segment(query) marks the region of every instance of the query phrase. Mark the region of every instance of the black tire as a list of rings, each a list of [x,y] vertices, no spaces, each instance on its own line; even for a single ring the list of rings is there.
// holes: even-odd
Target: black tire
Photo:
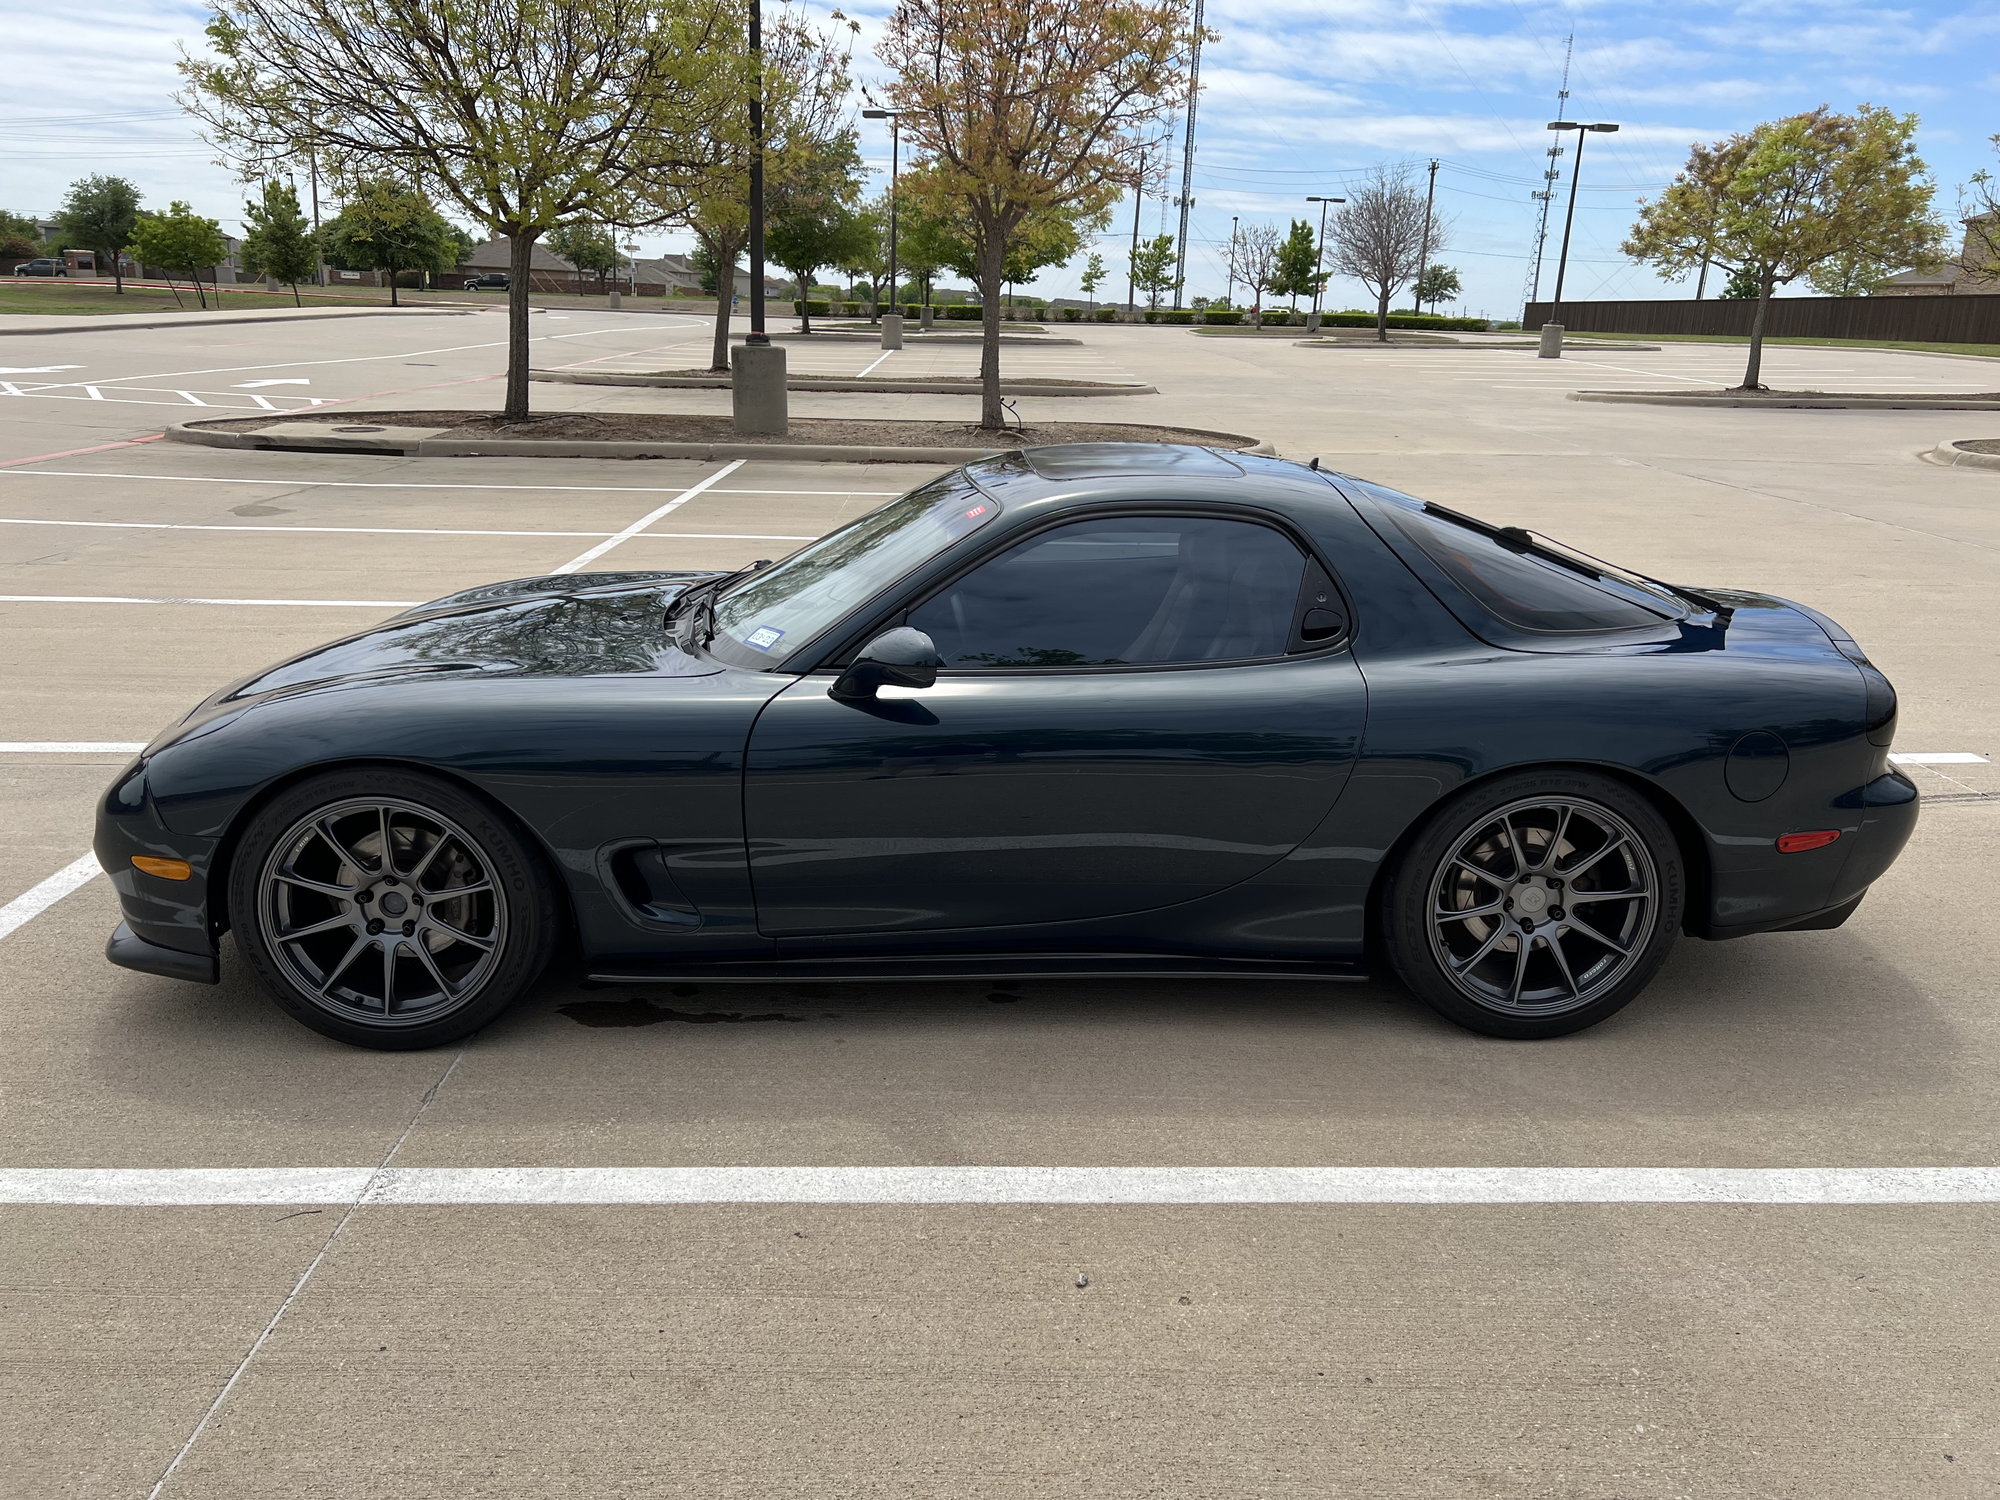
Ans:
[[[232,858],[227,899],[237,947],[277,1004],[298,1021],[336,1040],[378,1050],[414,1050],[458,1041],[494,1019],[533,985],[548,963],[561,928],[558,903],[543,866],[524,840],[492,807],[442,778],[384,767],[363,767],[320,775],[286,790],[254,814]]]
[[[1405,985],[1440,1014],[1474,1031],[1508,1039],[1541,1039],[1570,1034],[1595,1025],[1620,1010],[1646,988],[1667,958],[1681,927],[1686,884],[1679,847],[1665,820],[1647,800],[1619,780],[1583,772],[1550,770],[1506,775],[1452,798],[1431,815],[1391,870],[1381,905],[1382,938],[1391,966]]]

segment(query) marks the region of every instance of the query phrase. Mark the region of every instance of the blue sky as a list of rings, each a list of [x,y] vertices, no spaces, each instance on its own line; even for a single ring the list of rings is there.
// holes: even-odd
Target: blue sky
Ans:
[[[1336,194],[1361,171],[1402,164],[1418,176],[1438,158],[1438,205],[1452,226],[1443,260],[1461,271],[1468,310],[1509,317],[1520,308],[1536,216],[1530,196],[1545,165],[1566,34],[1575,32],[1569,117],[1620,122],[1617,136],[1593,136],[1585,157],[1567,298],[1687,295],[1617,255],[1637,201],[1669,180],[1689,144],[1822,103],[1845,109],[1866,101],[1921,115],[1920,145],[1939,182],[1939,205],[1949,218],[1957,186],[1980,165],[1997,165],[1987,138],[2000,130],[2000,3],[1884,6],[1833,0],[1621,0],[1617,3],[1463,0],[1208,0],[1208,23],[1221,37],[1205,52],[1195,165],[1189,294],[1219,294],[1230,216],[1279,224],[1310,213],[1307,194]],[[243,194],[172,106],[176,42],[198,43],[204,10],[175,0],[129,0],[114,12],[53,14],[36,6],[10,12],[12,83],[0,115],[0,205],[18,212],[50,211],[71,179],[100,169],[133,177],[153,204],[184,197],[234,230]],[[1119,281],[1132,219],[1128,203],[1100,248]],[[862,22],[864,52],[889,8],[888,0],[861,0],[841,7]],[[1148,202],[1140,215],[1144,235],[1174,229],[1174,211]],[[1045,272],[1034,291],[1074,295],[1075,268]],[[887,140],[871,121],[863,140],[873,166],[887,175]],[[1329,294],[1338,306],[1362,302],[1360,287],[1335,283]],[[1553,280],[1555,221],[1543,294]]]

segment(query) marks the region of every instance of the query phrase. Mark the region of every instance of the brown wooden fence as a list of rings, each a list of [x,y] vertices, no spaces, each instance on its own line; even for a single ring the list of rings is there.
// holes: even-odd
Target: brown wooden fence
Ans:
[[[2000,294],[1959,295],[1839,298],[1779,297],[1771,302],[1765,330],[1768,336],[2000,344]],[[1560,321],[1570,331],[1642,335],[1697,334],[1748,335],[1755,310],[1755,301],[1708,299],[1564,302]],[[1524,321],[1527,329],[1538,329],[1548,318],[1550,303],[1529,304]]]

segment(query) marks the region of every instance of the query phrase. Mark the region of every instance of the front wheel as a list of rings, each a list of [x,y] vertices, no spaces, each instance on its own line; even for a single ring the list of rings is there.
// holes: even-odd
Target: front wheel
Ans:
[[[1685,884],[1679,848],[1663,817],[1642,797],[1616,780],[1582,773],[1530,772],[1500,778],[1447,803],[1428,823],[1393,869],[1382,905],[1383,937],[1392,966],[1409,988],[1447,1018],[1488,1035],[1517,1039],[1551,1038],[1595,1026],[1637,997],[1663,965],[1680,928]]]
[[[255,815],[232,861],[228,904],[238,947],[275,1001],[298,1021],[335,1039],[380,1050],[409,1050],[456,1041],[488,1023],[532,985],[548,961],[556,936],[557,910],[549,881],[524,841],[489,807],[449,782],[421,774],[370,768],[319,776],[286,791]]]

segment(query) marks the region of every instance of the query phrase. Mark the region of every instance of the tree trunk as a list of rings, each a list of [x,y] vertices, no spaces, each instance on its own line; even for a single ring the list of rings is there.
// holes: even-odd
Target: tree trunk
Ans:
[[[817,268],[802,270],[793,267],[793,274],[797,277],[799,290],[797,305],[801,326],[801,333],[810,335],[811,331],[809,301],[813,274]]]
[[[734,239],[727,242],[704,240],[713,257],[716,268],[717,298],[710,371],[725,372],[729,370],[729,343],[731,327],[731,305],[735,297],[736,261],[741,242]]]
[[[122,269],[122,250],[112,252],[111,257],[113,262],[115,291],[116,295],[123,296]]]
[[[1384,344],[1388,343],[1387,317],[1393,289],[1385,286],[1378,300],[1377,330],[1377,341]]]
[[[1000,345],[1005,241],[996,229],[988,226],[985,244],[981,247],[978,282],[982,300],[981,401],[980,427],[984,430],[1003,430],[1006,424],[1001,396]]]
[[[392,267],[388,272],[389,288],[391,292],[391,307],[399,307],[397,284],[397,271]]]
[[[529,298],[534,234],[517,233],[509,236],[508,358],[504,414],[509,421],[524,421],[529,414],[530,314]]]
[[[206,296],[200,280],[198,268],[190,267],[191,278],[197,292],[199,306],[203,309],[207,308]]]
[[[1741,388],[1745,390],[1761,390],[1761,361],[1768,306],[1774,289],[1770,277],[1760,278],[1758,301],[1751,328],[1747,367]]]
[[[289,284],[294,294],[295,303],[295,307],[302,307],[302,301],[298,289],[298,283],[294,282]]]

